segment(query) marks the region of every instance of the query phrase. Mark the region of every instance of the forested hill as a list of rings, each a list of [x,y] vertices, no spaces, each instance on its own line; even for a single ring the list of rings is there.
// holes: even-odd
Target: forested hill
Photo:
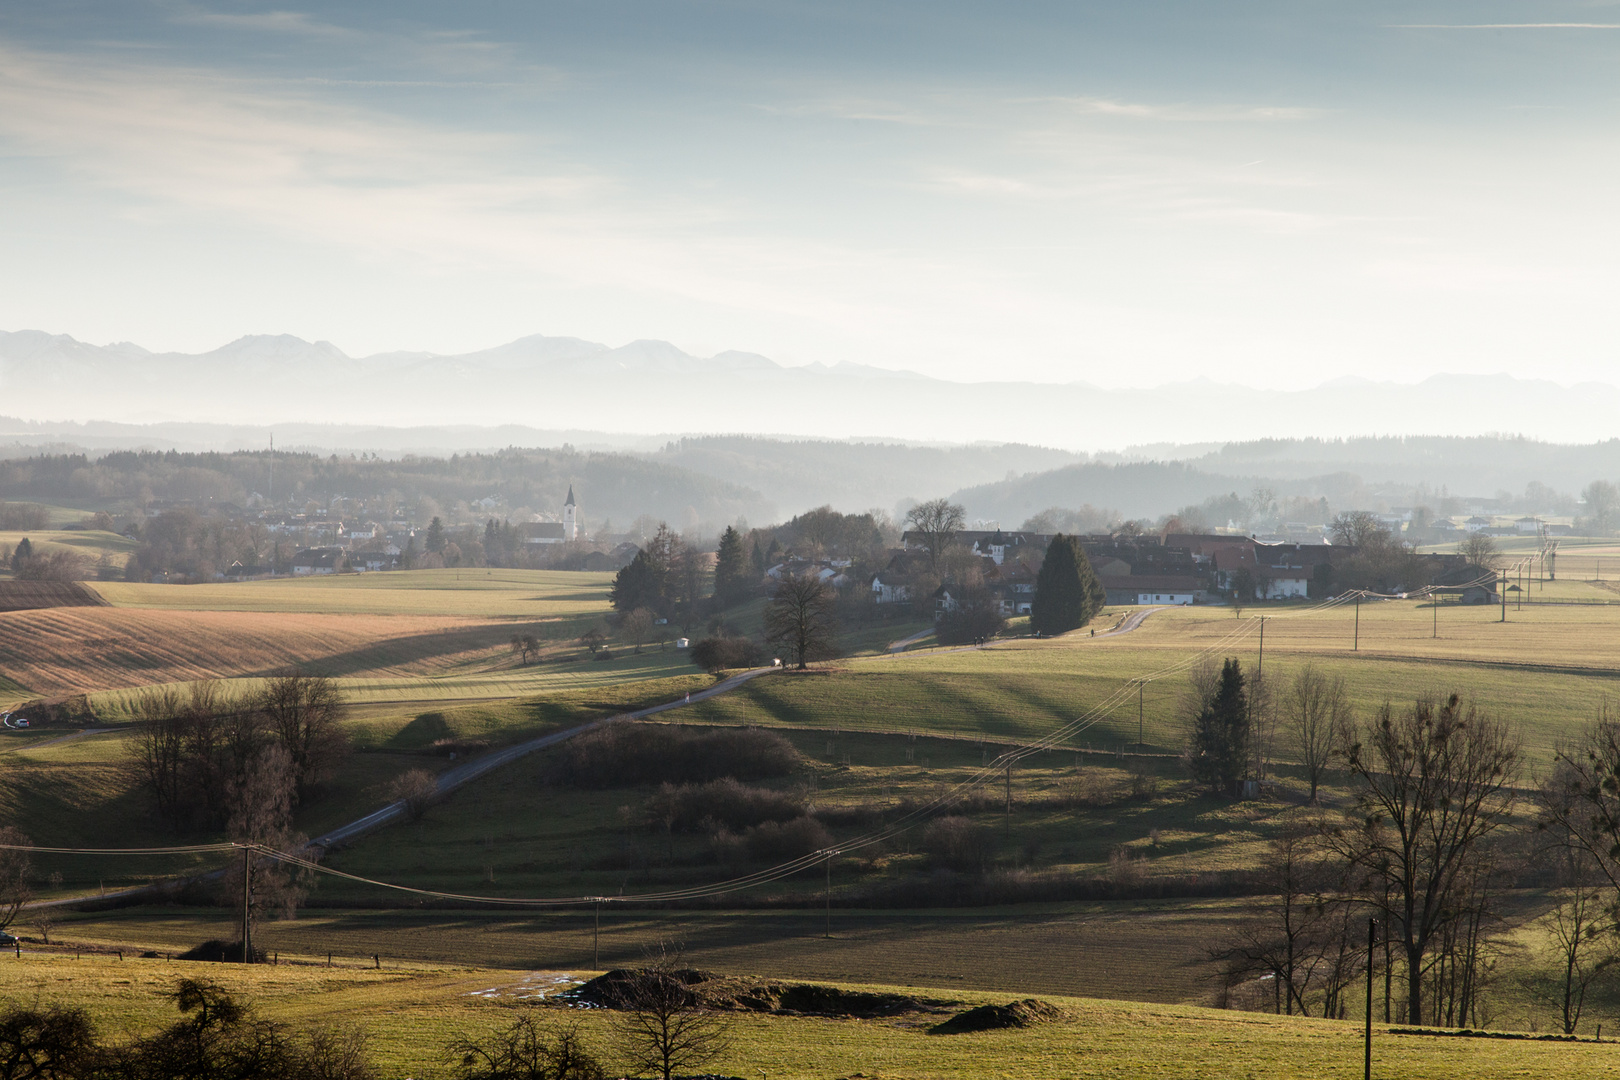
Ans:
[[[1111,459],[1175,460],[1204,472],[1233,477],[1264,476],[1281,480],[1298,480],[1330,473],[1353,473],[1370,482],[1418,485],[1462,495],[1490,496],[1502,491],[1517,493],[1535,482],[1573,494],[1595,479],[1620,477],[1620,438],[1585,444],[1560,444],[1512,436],[1448,437],[1416,436],[1333,439],[1269,439],[1230,443],[1216,447],[1163,445],[1133,448]]]
[[[849,513],[877,508],[892,512],[902,499],[932,499],[960,487],[1033,472],[1042,472],[1086,460],[1087,455],[1029,445],[920,446],[875,442],[773,439],[747,436],[705,436],[683,438],[668,445],[654,458],[715,477],[723,477],[763,492],[787,514],[829,504]]]
[[[275,505],[300,507],[306,501],[326,503],[335,498],[402,503],[419,515],[424,498],[446,511],[490,497],[500,504],[493,512],[469,506],[465,517],[558,514],[571,484],[580,495],[584,524],[593,531],[610,518],[622,529],[643,514],[681,527],[730,522],[741,516],[756,521],[774,520],[777,508],[758,491],[673,465],[625,454],[561,450],[509,450],[496,453],[398,459],[277,452],[273,459],[268,452],[206,453],[115,452],[93,459],[83,454],[47,455],[0,461],[0,499],[116,501],[142,507],[156,500],[187,502],[202,508],[225,503],[245,506],[252,495],[273,496]]]

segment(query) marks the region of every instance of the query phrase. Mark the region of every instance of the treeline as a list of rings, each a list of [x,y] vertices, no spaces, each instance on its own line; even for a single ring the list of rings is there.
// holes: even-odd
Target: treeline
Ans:
[[[1593,981],[1620,961],[1620,863],[1620,796],[1611,779],[1620,775],[1620,724],[1604,716],[1558,752],[1553,769],[1525,790],[1523,743],[1512,726],[1457,693],[1386,704],[1369,717],[1354,716],[1341,679],[1307,665],[1287,678],[1251,676],[1236,659],[1195,670],[1186,708],[1192,733],[1185,758],[1192,776],[1215,797],[1253,799],[1266,784],[1278,749],[1300,763],[1310,788],[1309,804],[1293,812],[1263,858],[1257,900],[1238,932],[1210,954],[1222,963],[1222,1002],[1304,1015],[1343,1017],[1348,990],[1374,967],[1378,1011],[1385,1022],[1487,1027],[1509,945],[1504,899],[1510,889],[1531,885],[1562,890],[1550,918],[1555,929],[1556,973],[1524,975],[1515,989],[1559,1014],[1564,1033],[1575,1032]],[[1350,779],[1350,803],[1334,810],[1317,804],[1318,789],[1330,771]],[[1368,957],[1368,918],[1376,924],[1376,948]]]
[[[643,515],[690,524],[769,516],[769,506],[759,492],[679,467],[626,454],[563,450],[526,449],[393,459],[362,455],[340,456],[281,451],[202,453],[117,451],[95,458],[82,454],[53,454],[0,461],[0,498],[95,500],[144,508],[155,500],[245,506],[254,492],[278,506],[300,508],[310,501],[324,507],[339,498],[385,505],[387,514],[404,505],[423,520],[438,514],[459,520],[483,520],[470,503],[490,496],[501,501],[504,514],[518,520],[532,513],[559,513],[570,483],[577,486],[591,522],[617,519],[626,525]],[[372,517],[386,512],[372,507]]]
[[[333,775],[349,752],[349,740],[342,727],[345,704],[335,684],[328,678],[288,672],[272,677],[255,693],[232,698],[212,682],[195,683],[186,695],[171,687],[150,689],[137,701],[137,731],[129,741],[128,767],[159,816],[179,832],[225,828],[232,839],[281,845],[287,840],[293,807]]]

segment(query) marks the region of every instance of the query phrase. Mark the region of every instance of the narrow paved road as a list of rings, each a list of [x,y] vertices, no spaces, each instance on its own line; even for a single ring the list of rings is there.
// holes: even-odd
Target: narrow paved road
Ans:
[[[769,667],[748,670],[729,677],[705,689],[676,700],[559,731],[492,752],[440,773],[437,782],[437,792],[444,795],[497,768],[535,752],[561,743],[591,729],[618,719],[641,719],[724,694],[758,677],[784,669]],[[312,840],[309,846],[327,849],[352,840],[398,819],[405,814],[405,801],[399,800]],[[25,909],[39,909],[102,900],[132,898],[158,890],[161,886],[151,885],[98,894],[25,904]],[[1110,637],[1135,631],[1153,613],[1168,609],[1167,605],[1134,611],[1112,629],[1092,635],[1097,638]],[[927,635],[929,630],[891,644],[886,656],[900,656],[905,646]],[[980,645],[947,650],[930,650],[915,655],[937,655],[941,653],[984,648]],[[75,738],[95,732],[87,730],[63,738]]]
[[[437,793],[443,795],[493,770],[532,753],[558,744],[600,725],[621,719],[640,719],[701,701],[727,692],[753,679],[780,669],[774,668],[755,668],[729,677],[710,687],[677,700],[562,730],[492,752],[453,767],[440,774],[437,780]],[[346,842],[399,818],[405,811],[404,801],[400,800],[313,840],[311,845],[326,848]]]

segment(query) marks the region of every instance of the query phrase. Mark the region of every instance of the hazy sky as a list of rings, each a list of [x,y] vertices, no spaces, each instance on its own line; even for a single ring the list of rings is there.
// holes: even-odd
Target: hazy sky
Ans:
[[[329,2],[310,7],[238,3],[21,0],[0,5],[0,325],[198,352],[249,332],[329,339],[353,355],[392,349],[467,351],[536,332],[610,342],[663,337],[696,354],[743,348],[789,363],[850,360],[963,379],[1024,377],[1138,387],[1197,377],[1292,388],[1351,373],[1410,381],[1435,372],[1521,372],[1563,381],[1620,379],[1615,367],[1620,280],[1620,3],[1088,3],[674,2]]]

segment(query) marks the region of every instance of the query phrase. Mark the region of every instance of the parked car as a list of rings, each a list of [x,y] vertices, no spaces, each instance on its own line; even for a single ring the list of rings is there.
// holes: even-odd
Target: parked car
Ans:
[[[26,728],[30,727],[30,721],[27,719],[18,719],[14,721],[14,726],[18,728]]]
[[[20,939],[14,936],[4,932],[0,932],[0,947],[12,947],[18,944]]]

